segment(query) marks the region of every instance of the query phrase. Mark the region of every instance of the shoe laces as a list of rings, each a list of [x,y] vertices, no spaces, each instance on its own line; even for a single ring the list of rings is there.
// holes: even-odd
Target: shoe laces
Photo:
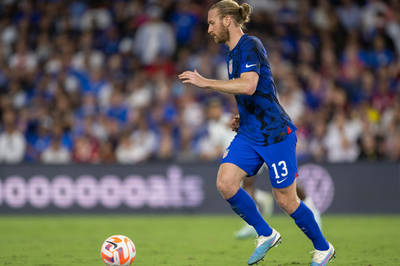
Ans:
[[[264,238],[263,236],[260,236],[256,238],[255,241],[255,246],[257,247],[261,245],[264,241],[263,242]]]
[[[256,247],[258,247],[270,238],[272,236],[267,237],[263,236],[259,236],[255,241]]]

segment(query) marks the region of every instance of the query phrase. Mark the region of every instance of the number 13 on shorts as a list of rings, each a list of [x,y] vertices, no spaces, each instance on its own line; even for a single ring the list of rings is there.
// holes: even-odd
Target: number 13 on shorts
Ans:
[[[290,133],[286,139],[278,143],[271,145],[266,146],[263,150],[260,149],[258,150],[263,157],[268,166],[269,170],[269,176],[271,184],[274,188],[284,188],[289,186],[293,183],[295,178],[297,174],[296,144],[297,140],[295,133]]]
[[[279,160],[281,161],[276,161],[270,164],[269,171],[270,178],[271,184],[274,188],[283,188],[291,185],[297,175],[296,172],[297,171],[295,162],[293,162],[285,160]]]
[[[277,164],[275,163],[272,164],[272,167],[275,174],[275,178],[278,179],[282,177],[286,177],[288,174],[287,166],[285,161],[281,160],[283,161],[279,161]]]

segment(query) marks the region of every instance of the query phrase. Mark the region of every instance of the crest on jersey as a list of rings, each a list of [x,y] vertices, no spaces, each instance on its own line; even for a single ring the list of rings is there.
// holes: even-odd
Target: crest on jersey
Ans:
[[[228,70],[229,74],[232,74],[233,66],[233,60],[231,59],[230,58],[228,66]]]

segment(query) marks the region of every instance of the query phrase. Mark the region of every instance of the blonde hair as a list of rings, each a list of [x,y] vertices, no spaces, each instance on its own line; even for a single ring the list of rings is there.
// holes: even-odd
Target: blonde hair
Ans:
[[[244,26],[244,24],[250,21],[250,16],[252,9],[250,5],[246,3],[241,4],[240,6],[236,1],[230,0],[222,0],[210,6],[210,10],[213,9],[218,9],[220,16],[223,17],[228,16],[228,15],[232,17],[236,23],[242,27]]]

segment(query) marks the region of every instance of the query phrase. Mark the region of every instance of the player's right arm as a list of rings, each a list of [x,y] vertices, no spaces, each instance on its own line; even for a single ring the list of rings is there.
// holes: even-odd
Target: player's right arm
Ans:
[[[196,71],[186,71],[177,76],[183,83],[192,84],[199,87],[212,89],[221,92],[233,94],[241,94],[252,95],[256,90],[259,77],[257,72],[250,71],[248,72],[243,72],[240,76],[240,78],[224,81],[226,80],[221,80],[207,79],[201,75]]]

